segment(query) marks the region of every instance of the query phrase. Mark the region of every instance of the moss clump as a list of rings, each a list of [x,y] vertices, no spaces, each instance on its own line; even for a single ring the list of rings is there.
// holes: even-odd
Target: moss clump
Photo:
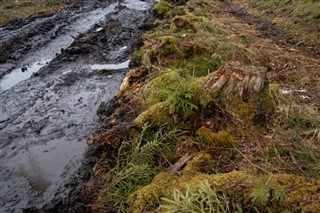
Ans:
[[[160,57],[166,57],[170,55],[175,55],[177,57],[181,57],[182,53],[177,49],[177,42],[175,38],[171,36],[166,36],[161,39],[160,44],[157,48],[156,52],[158,52]]]
[[[212,148],[232,148],[234,144],[234,138],[227,132],[223,130],[216,133],[213,132],[209,129],[205,127],[202,127],[197,130],[197,134],[200,140],[201,141],[206,144],[207,144]]]
[[[128,212],[138,213],[143,212],[154,210],[159,206],[159,199],[162,197],[169,197],[172,192],[172,186],[176,185],[176,179],[169,173],[165,172],[161,172],[155,176],[151,184],[148,185],[139,190],[135,193],[134,193],[129,196],[129,200],[131,204]]]
[[[320,196],[319,192],[320,188],[320,184],[319,180],[311,179],[306,179],[298,176],[286,174],[268,176],[270,175],[261,176],[249,174],[241,171],[233,171],[228,173],[212,175],[191,172],[186,168],[181,175],[175,175],[168,173],[161,173],[155,177],[151,184],[139,190],[135,194],[135,199],[130,199],[132,205],[137,212],[145,210],[155,210],[159,205],[163,197],[172,198],[174,188],[184,192],[188,185],[197,185],[204,181],[208,182],[210,186],[214,187],[218,193],[224,193],[228,208],[233,209],[240,206],[246,212],[251,212],[255,209],[261,212],[281,212],[285,211],[294,212],[319,212],[320,208]],[[198,155],[199,159],[208,157]],[[165,209],[160,209],[160,212],[165,212]]]
[[[277,175],[272,178],[272,182],[282,188],[286,191],[283,201],[281,204],[282,209],[288,210],[292,212],[320,212],[320,184],[319,180],[308,180],[304,178],[293,175],[287,174],[282,175]]]
[[[235,96],[233,97],[229,97],[227,101],[224,104],[228,110],[232,111],[237,117],[246,123],[251,125],[253,122],[255,115],[257,106],[257,102],[251,99],[249,101],[245,102],[240,98]]]
[[[220,55],[215,54],[212,56],[200,55],[196,55],[190,58],[186,59],[185,59],[180,63],[176,65],[176,67],[182,69],[186,69],[189,73],[191,75],[195,77],[201,77],[206,76],[213,71],[214,71],[218,70],[222,63],[222,59]]]
[[[162,1],[158,2],[158,3],[154,5],[153,9],[158,17],[170,17],[171,13],[170,15],[171,10],[173,10],[173,5],[172,5],[166,1]]]
[[[184,167],[184,171],[196,172],[207,173],[211,173],[213,168],[213,166],[211,165],[213,161],[213,159],[211,155],[207,153],[199,153],[189,162],[187,164],[185,168]]]
[[[279,93],[280,86],[277,84],[268,84],[267,88],[264,90],[264,94],[262,94],[261,101],[260,100],[261,109],[265,114],[270,115],[275,111],[276,106],[279,101],[280,97],[280,91]]]
[[[141,126],[146,123],[153,124],[151,125],[161,126],[166,124],[170,124],[174,123],[174,120],[177,119],[174,115],[170,114],[170,104],[167,102],[162,102],[155,104],[150,107],[136,118],[134,122],[138,125]]]
[[[148,107],[152,105],[166,100],[167,99],[167,95],[166,94],[163,90],[173,90],[177,87],[175,85],[183,79],[180,76],[177,72],[170,71],[170,72],[165,73],[149,82],[145,87],[145,89],[144,93],[145,99],[144,103],[146,107]]]

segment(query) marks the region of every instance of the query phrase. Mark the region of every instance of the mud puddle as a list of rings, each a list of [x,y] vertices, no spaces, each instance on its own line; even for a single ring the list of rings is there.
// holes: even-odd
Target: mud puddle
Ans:
[[[49,63],[50,60],[41,60],[41,61],[33,63],[33,64],[12,70],[11,72],[6,75],[3,76],[0,81],[0,91],[4,91],[11,88],[13,86],[24,80],[25,80],[31,77],[33,73],[35,73],[39,71],[42,67]]]
[[[23,26],[16,27],[11,25],[0,29],[0,54],[6,55],[6,62],[0,65],[1,86],[0,101],[0,212],[20,212],[24,209],[35,211],[65,211],[69,208],[76,212],[85,211],[81,199],[70,198],[70,194],[74,196],[80,196],[79,192],[82,180],[91,172],[85,167],[92,161],[91,156],[87,152],[86,139],[88,135],[100,126],[96,111],[101,102],[109,102],[117,91],[129,65],[129,56],[132,50],[137,43],[142,30],[149,22],[149,10],[153,2],[126,0],[121,3],[116,2],[102,3],[92,3],[77,9],[62,10],[52,16],[36,19]],[[38,29],[47,29],[42,32]],[[22,72],[23,67],[28,68]]]

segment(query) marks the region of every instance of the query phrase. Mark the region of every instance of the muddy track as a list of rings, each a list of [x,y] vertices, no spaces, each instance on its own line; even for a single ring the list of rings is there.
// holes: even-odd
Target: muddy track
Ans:
[[[14,22],[0,29],[0,54],[5,55],[5,62],[0,65],[0,133],[0,156],[1,160],[0,169],[0,212],[40,212],[85,212],[84,202],[81,198],[81,183],[88,178],[91,167],[95,160],[95,148],[88,150],[86,144],[86,137],[93,131],[100,127],[99,119],[96,115],[97,108],[103,102],[108,102],[115,94],[129,65],[129,55],[138,43],[141,32],[149,23],[149,10],[153,2],[126,0],[121,2],[94,2],[79,8],[69,8],[48,16],[40,17],[24,22]]]

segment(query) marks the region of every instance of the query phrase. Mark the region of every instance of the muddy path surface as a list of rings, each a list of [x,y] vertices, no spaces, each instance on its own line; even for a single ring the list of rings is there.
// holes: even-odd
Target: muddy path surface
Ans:
[[[101,103],[110,101],[116,92],[129,66],[129,56],[133,49],[138,43],[141,32],[149,23],[149,10],[154,1],[123,0],[123,1],[93,2],[76,7],[61,10],[56,13],[19,22],[13,22],[0,29],[0,166],[0,212],[9,212],[36,211],[55,211],[59,209],[63,211],[63,205],[70,205],[67,201],[71,193],[78,194],[80,189],[75,190],[90,171],[87,167],[94,156],[94,150],[87,151],[86,139],[89,134],[101,126],[96,115],[97,109]],[[68,207],[75,212],[84,211],[84,204],[74,202]]]

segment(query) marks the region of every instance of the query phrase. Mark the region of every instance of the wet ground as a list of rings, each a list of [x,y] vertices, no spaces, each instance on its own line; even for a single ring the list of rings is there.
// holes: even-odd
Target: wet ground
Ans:
[[[87,151],[86,139],[89,134],[101,126],[95,112],[101,103],[110,101],[117,91],[129,65],[129,56],[133,49],[138,43],[141,32],[149,23],[149,10],[153,1],[124,0],[120,3],[116,1],[103,2],[93,2],[89,4],[61,10],[54,14],[18,22],[13,22],[0,29],[0,96],[0,212],[20,212],[24,209],[34,210],[44,208],[48,211],[60,208],[77,185],[90,171],[84,167],[93,159],[94,151]],[[78,212],[84,209],[83,204],[78,203],[76,207],[68,206]]]

